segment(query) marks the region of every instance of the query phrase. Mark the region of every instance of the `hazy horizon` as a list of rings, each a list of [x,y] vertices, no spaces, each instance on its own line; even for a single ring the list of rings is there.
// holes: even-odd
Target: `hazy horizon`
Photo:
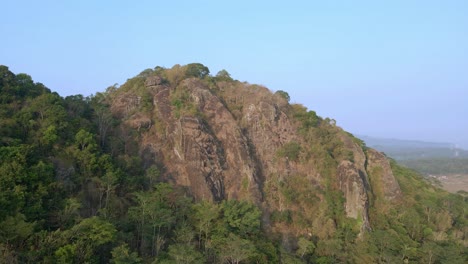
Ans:
[[[354,134],[378,137],[453,143],[468,150],[468,109],[466,102],[468,95],[468,16],[468,1],[444,1],[394,1],[387,3],[367,1],[313,3],[306,1],[273,2],[269,1],[239,1],[228,3],[205,1],[178,1],[159,3],[144,1],[135,2],[115,1],[109,3],[89,1],[71,2],[39,1],[16,1],[3,3],[4,14],[0,32],[4,38],[0,51],[0,62],[16,73],[25,73],[63,96],[74,94],[90,95],[104,90],[115,83],[121,84],[145,69],[157,66],[171,67],[175,64],[199,62],[209,67],[212,74],[224,68],[236,79],[264,85],[273,90],[285,90],[290,94],[292,103],[301,103],[321,116],[335,119],[338,125]]]

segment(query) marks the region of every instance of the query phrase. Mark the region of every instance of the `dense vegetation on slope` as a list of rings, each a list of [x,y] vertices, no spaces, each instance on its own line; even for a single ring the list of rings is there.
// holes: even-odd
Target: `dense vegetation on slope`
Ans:
[[[377,179],[382,172],[377,168],[372,170],[369,193],[369,227],[362,231],[361,217],[351,218],[345,213],[346,202],[337,177],[337,166],[354,162],[359,157],[339,138],[346,136],[330,119],[323,119],[299,105],[289,105],[287,93],[280,91],[273,95],[261,87],[234,81],[225,70],[212,77],[207,67],[199,63],[165,69],[160,67],[146,70],[119,87],[109,87],[105,92],[89,97],[79,95],[62,98],[25,74],[13,74],[4,65],[0,69],[0,262],[11,263],[398,263],[466,263],[468,256],[467,197],[447,193],[428,184],[416,173],[392,163],[391,167],[402,191],[402,198],[390,202],[384,198],[385,187]],[[278,173],[265,175],[260,185],[262,199],[247,194],[251,182],[241,174],[239,199],[232,199],[223,192],[211,199],[198,199],[189,188],[173,183],[176,175],[170,175],[167,160],[147,159],[147,153],[140,149],[141,142],[150,141],[168,133],[163,113],[155,111],[157,101],[149,88],[148,80],[170,88],[170,105],[158,105],[159,109],[167,109],[175,121],[190,117],[206,128],[210,117],[197,104],[189,86],[194,83],[208,87],[246,130],[252,129],[241,117],[245,107],[240,101],[247,100],[260,101],[261,97],[274,99],[283,106],[299,136],[288,140],[278,148],[269,164],[278,167]],[[180,148],[159,142],[162,156]],[[316,178],[301,174],[301,167],[313,168]],[[268,125],[259,118],[254,129],[263,129]],[[368,151],[361,141],[351,137],[364,153]],[[241,90],[251,93],[251,98],[243,98]],[[229,151],[218,147],[217,152]]]

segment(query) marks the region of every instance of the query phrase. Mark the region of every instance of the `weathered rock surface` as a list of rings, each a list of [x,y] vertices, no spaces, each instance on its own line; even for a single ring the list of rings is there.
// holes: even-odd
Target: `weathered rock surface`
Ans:
[[[361,231],[365,230],[370,228],[368,215],[368,211],[369,199],[367,193],[367,188],[363,179],[363,172],[356,167],[356,165],[349,161],[342,161],[338,167],[338,173],[340,188],[343,192],[345,199],[345,211],[347,216],[362,221]]]
[[[352,151],[353,155],[353,162],[345,161],[341,162],[338,168],[338,173],[341,190],[343,191],[345,199],[345,208],[347,216],[362,221],[362,226],[361,231],[370,228],[369,222],[368,211],[369,200],[368,193],[370,190],[369,177],[367,173],[365,165],[366,163],[366,156],[361,147],[360,147],[354,142],[350,136],[344,134],[340,136],[346,148]]]
[[[196,78],[182,80],[176,87],[172,87],[159,76],[149,76],[144,83],[145,93],[139,93],[151,98],[152,109],[143,113],[137,111],[142,103],[142,96],[127,90],[113,97],[111,108],[115,116],[123,118],[122,124],[140,133],[139,150],[146,164],[159,163],[164,169],[162,175],[163,179],[183,187],[196,199],[208,199],[218,201],[225,199],[240,199],[249,200],[263,207],[266,217],[271,210],[285,210],[280,206],[265,203],[264,183],[276,174],[279,187],[286,176],[305,177],[304,183],[313,185],[322,190],[325,188],[317,168],[319,162],[301,162],[278,156],[278,150],[289,143],[306,144],[303,136],[298,133],[299,124],[291,115],[291,107],[284,98],[274,95],[264,87],[238,83],[234,85],[219,83],[216,91],[206,82]],[[391,200],[398,198],[401,194],[398,184],[393,176],[388,160],[382,154],[370,149],[366,153],[349,135],[337,128],[339,137],[344,149],[352,154],[350,159],[336,160],[336,181],[345,198],[344,209],[347,216],[359,220],[362,232],[370,228],[368,210],[370,195],[381,191],[386,199]],[[174,96],[182,94],[184,105],[174,104]],[[324,199],[320,192],[306,196],[312,199]],[[186,108],[192,112],[182,112]],[[313,158],[313,154],[305,159]]]
[[[249,199],[257,203],[261,201],[261,181],[257,166],[254,162],[247,140],[241,132],[237,122],[219,98],[215,95],[197,79],[188,79],[182,84],[189,93],[191,101],[203,115],[203,118],[192,116],[184,116],[176,117],[174,108],[170,102],[170,88],[164,87],[155,92],[153,101],[161,123],[165,131],[165,144],[154,144],[155,138],[151,140],[147,139],[143,148],[149,149],[163,160],[167,170],[166,177],[177,184],[187,187],[196,199],[212,199],[218,201],[224,199]]]
[[[156,86],[161,84],[162,82],[162,78],[160,76],[154,75],[156,76],[150,76],[147,78],[146,78],[145,82],[145,86],[149,87],[150,86]]]

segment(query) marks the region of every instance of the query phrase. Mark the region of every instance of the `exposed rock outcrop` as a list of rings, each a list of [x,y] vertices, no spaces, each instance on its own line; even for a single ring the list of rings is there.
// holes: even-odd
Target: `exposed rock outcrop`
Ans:
[[[372,188],[374,192],[382,195],[385,199],[389,201],[396,200],[402,197],[402,193],[400,187],[397,181],[394,176],[389,162],[385,155],[373,149],[368,149],[367,154],[367,170],[371,176]]]
[[[157,76],[150,76],[146,78],[145,82],[145,86],[147,87],[160,85],[162,83],[162,79],[161,77],[156,75]]]
[[[195,116],[176,116],[174,107],[170,102],[170,89],[164,86],[155,93],[153,101],[161,123],[165,131],[164,140],[166,144],[157,146],[153,141],[158,139],[146,140],[144,149],[150,149],[154,153],[159,153],[160,158],[164,160],[167,171],[166,178],[182,186],[186,186],[196,199],[212,199],[218,201],[224,199],[248,199],[257,203],[261,202],[261,176],[252,156],[247,139],[242,134],[237,122],[222,102],[198,79],[187,79],[181,85],[188,91],[191,101],[203,116],[203,118]],[[154,131],[155,136],[158,131]]]
[[[345,199],[345,211],[347,216],[351,218],[357,219],[362,222],[361,228],[361,232],[365,230],[370,228],[368,214],[368,209],[369,201],[367,193],[368,190],[364,182],[363,177],[363,172],[356,167],[356,165],[349,161],[342,161],[338,167],[338,175],[340,186],[340,188],[343,192]]]
[[[340,187],[343,192],[345,199],[345,211],[347,216],[356,219],[362,222],[361,229],[361,233],[370,228],[368,212],[369,202],[369,194],[370,190],[369,177],[367,174],[365,165],[366,163],[366,155],[360,146],[354,142],[352,137],[346,134],[341,134],[340,137],[346,148],[352,152],[353,162],[347,161],[342,161],[338,167],[338,174]]]
[[[293,210],[303,210],[311,200],[324,200],[323,191],[327,188],[319,171],[320,162],[324,155],[329,155],[335,160],[327,165],[333,164],[326,177],[337,177],[332,188],[342,191],[345,199],[343,210],[347,217],[357,219],[360,224],[361,233],[370,228],[368,211],[371,195],[375,193],[382,193],[386,200],[396,200],[401,194],[398,184],[393,176],[389,163],[383,154],[369,149],[366,154],[353,137],[334,125],[324,124],[323,137],[326,142],[337,142],[343,153],[350,153],[349,157],[333,157],[333,150],[325,148],[315,150],[306,146],[315,140],[314,138],[305,139],[299,132],[300,125],[293,115],[293,109],[284,98],[274,95],[265,87],[242,83],[228,84],[222,81],[216,85],[216,90],[209,82],[196,78],[188,78],[172,85],[159,76],[150,76],[145,81],[139,80],[146,90],[135,93],[128,89],[114,96],[111,108],[115,116],[123,118],[122,124],[140,133],[139,150],[146,164],[158,163],[163,166],[162,179],[183,187],[196,199],[206,199],[218,201],[225,199],[238,199],[249,200],[263,207],[265,213],[264,222],[269,223],[269,213],[276,210],[284,214],[286,200],[291,198],[286,197],[283,188],[288,182],[288,177],[301,178],[301,183],[313,185],[302,204]],[[278,155],[280,149],[292,143],[303,148],[297,150],[297,156],[294,160]],[[274,197],[266,203],[264,184],[274,177],[275,195],[282,196],[276,201]],[[149,101],[152,105],[143,112],[137,110]],[[295,232],[304,234],[308,232],[308,227]],[[327,232],[333,233],[334,227],[330,226]],[[339,138],[334,141],[326,137],[331,136]],[[330,219],[323,219],[328,223],[335,223]],[[143,105],[142,96],[146,98]]]

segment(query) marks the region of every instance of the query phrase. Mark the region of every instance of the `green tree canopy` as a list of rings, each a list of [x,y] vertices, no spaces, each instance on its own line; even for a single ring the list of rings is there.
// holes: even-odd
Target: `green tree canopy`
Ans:
[[[208,67],[207,67],[200,63],[192,63],[187,65],[186,66],[186,77],[190,77],[203,78],[209,75],[210,71],[209,71]]]
[[[275,92],[275,95],[277,95],[283,98],[288,102],[290,101],[290,97],[288,93],[282,90],[279,90]]]
[[[225,220],[231,230],[239,234],[244,235],[250,234],[252,235],[258,233],[260,230],[260,219],[261,213],[259,209],[254,205],[245,201],[230,200],[223,202],[222,207],[224,215]]]
[[[227,70],[223,69],[221,70],[217,73],[215,77],[216,77],[216,79],[224,81],[232,81],[232,80],[231,76]]]

